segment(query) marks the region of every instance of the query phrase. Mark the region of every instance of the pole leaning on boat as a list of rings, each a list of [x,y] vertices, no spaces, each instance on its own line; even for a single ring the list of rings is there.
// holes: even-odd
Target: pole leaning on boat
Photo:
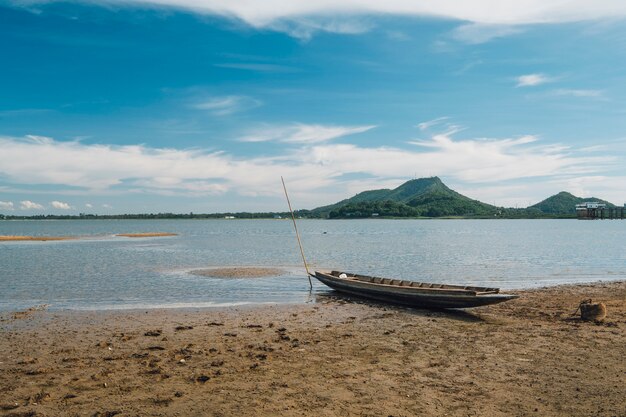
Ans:
[[[309,271],[305,256],[302,245],[297,226],[294,213],[292,208],[284,180],[281,175],[281,179],[283,187],[288,204],[289,209],[291,214],[293,224],[297,239],[300,251],[306,272],[310,287],[312,289],[311,275]]]

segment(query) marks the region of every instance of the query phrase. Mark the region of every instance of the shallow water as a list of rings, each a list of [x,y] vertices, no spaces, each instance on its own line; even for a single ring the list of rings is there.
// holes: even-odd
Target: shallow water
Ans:
[[[215,306],[266,303],[305,302],[313,299],[315,294],[329,291],[324,285],[314,282],[314,294],[310,293],[291,223],[281,220],[72,220],[68,221],[0,221],[0,235],[86,236],[78,240],[43,242],[0,242],[0,310],[12,310],[46,303],[53,309],[92,309]],[[366,274],[424,281],[496,286],[507,289],[592,281],[626,279],[626,221],[526,220],[373,220],[301,220],[299,226],[309,263],[314,268],[342,269]],[[232,279],[211,278],[189,274],[192,269],[223,266],[281,266],[288,270],[287,274],[276,277]],[[179,236],[148,238],[122,238],[115,233],[172,232]]]

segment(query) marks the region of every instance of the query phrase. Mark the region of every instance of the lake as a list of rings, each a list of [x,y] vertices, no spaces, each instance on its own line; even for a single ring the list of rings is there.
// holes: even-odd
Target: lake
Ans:
[[[291,222],[287,220],[94,220],[34,221],[0,221],[0,235],[84,236],[78,240],[39,242],[0,242],[0,310],[14,310],[47,303],[50,309],[105,309],[171,307],[210,307],[266,303],[299,303],[313,300],[317,294],[330,293],[328,288],[316,282],[310,292]],[[301,220],[298,224],[309,264],[318,269],[339,269],[366,274],[430,282],[498,286],[507,290],[568,283],[626,279],[626,221],[530,220]],[[218,266],[280,266],[287,270],[286,274],[276,277],[232,279],[209,278],[190,274],[191,270]],[[114,236],[119,233],[170,232],[179,236],[134,239]]]

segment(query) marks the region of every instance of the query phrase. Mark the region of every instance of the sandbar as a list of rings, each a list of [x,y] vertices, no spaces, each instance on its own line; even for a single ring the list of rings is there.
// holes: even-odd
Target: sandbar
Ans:
[[[8,235],[0,236],[0,241],[50,241],[67,240],[76,239],[75,237],[69,236],[26,236],[12,235],[6,236]]]
[[[317,296],[316,303],[238,308],[82,312],[33,309],[24,314],[0,313],[0,414],[19,416],[106,416],[165,415],[196,416],[525,416],[625,416],[626,400],[626,282],[603,282],[589,285],[572,285],[517,292],[522,296],[510,302],[461,312],[432,311],[397,307],[334,296]],[[606,303],[608,315],[604,322],[584,322],[572,315],[580,301],[589,298]]]

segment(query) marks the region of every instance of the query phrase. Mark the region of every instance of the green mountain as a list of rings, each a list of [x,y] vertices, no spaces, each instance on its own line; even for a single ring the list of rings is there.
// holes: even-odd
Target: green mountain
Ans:
[[[447,187],[438,177],[410,180],[394,189],[383,189],[366,191],[358,194],[353,197],[328,206],[321,207],[311,210],[313,214],[331,218],[354,218],[371,217],[372,215],[402,217],[419,216],[435,217],[448,216],[493,216],[499,211],[496,207],[471,199],[456,192]]]
[[[536,204],[529,207],[540,210],[543,213],[555,215],[576,215],[575,205],[581,203],[588,201],[593,201],[606,204],[609,207],[615,207],[613,204],[601,199],[593,197],[585,198],[577,197],[567,192],[563,191],[546,199]]]

